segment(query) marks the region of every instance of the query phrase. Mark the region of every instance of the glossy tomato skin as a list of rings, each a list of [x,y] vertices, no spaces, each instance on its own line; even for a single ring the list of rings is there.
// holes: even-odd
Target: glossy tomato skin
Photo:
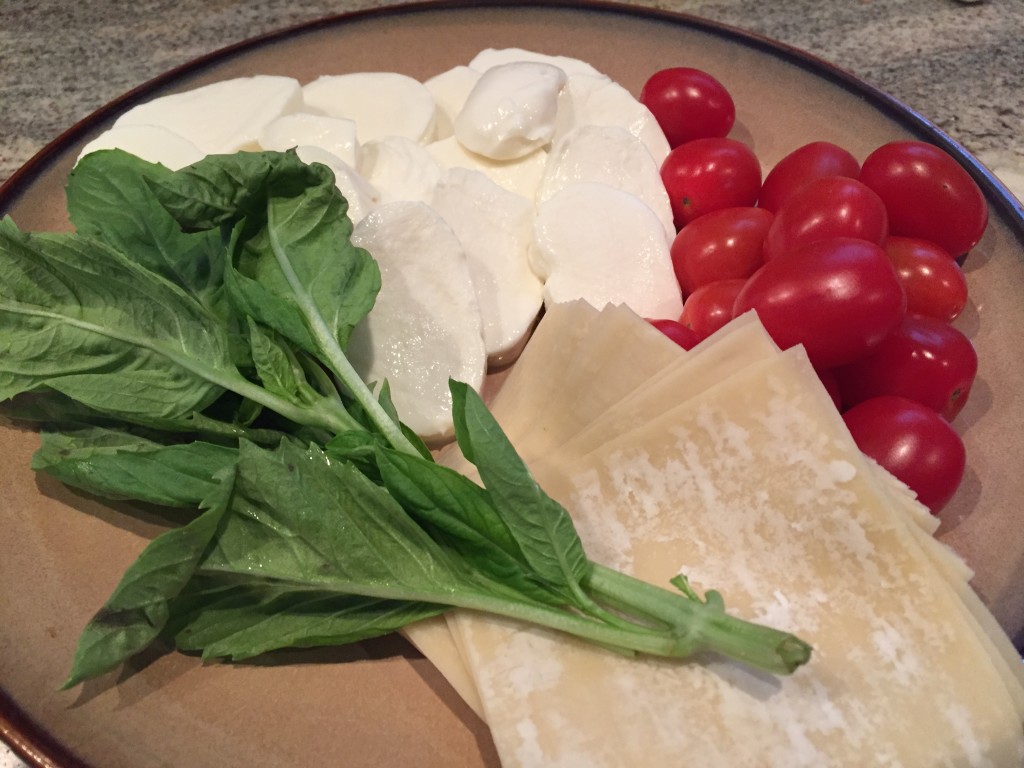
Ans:
[[[680,229],[703,214],[730,207],[751,207],[756,201],[761,182],[761,173],[759,161],[751,149],[741,142],[727,138],[706,138],[690,141],[671,150],[661,167],[661,176],[670,200],[676,228]]]
[[[686,350],[691,349],[701,341],[701,337],[696,331],[676,320],[666,319],[649,319],[648,322],[681,347]]]
[[[907,313],[928,316],[944,322],[951,322],[960,315],[966,305],[968,297],[968,286],[963,270],[950,254],[936,244],[926,240],[893,236],[887,238],[883,246],[897,270],[907,295]]]
[[[809,182],[819,178],[838,176],[857,178],[860,172],[860,165],[852,154],[838,145],[823,141],[818,141],[801,146],[780,160],[765,177],[757,203],[757,206],[775,213],[789,196]]]
[[[893,266],[880,246],[860,239],[836,238],[815,242],[768,262],[749,279],[737,298],[733,312],[734,316],[754,308],[773,339],[784,349],[802,343],[815,368],[826,369],[849,363],[864,356],[881,342],[899,323],[905,312],[905,296]]]
[[[880,197],[858,180],[846,177],[834,176],[812,180],[788,197],[778,211],[765,239],[764,246],[764,260],[769,261],[789,251],[815,241],[838,237],[859,238],[881,245],[888,233],[888,223],[886,209]]]
[[[705,214],[681,229],[672,243],[670,252],[676,276],[683,294],[687,296],[701,286],[718,280],[750,277],[763,263],[762,251],[764,239],[774,217],[770,212],[754,207],[725,208]]]
[[[939,414],[915,401],[895,396],[883,396],[870,399],[848,410],[842,417],[859,448],[913,490],[921,503],[937,514],[954,495],[962,480],[966,464],[965,448],[959,435]]]
[[[868,355],[836,370],[844,403],[851,406],[880,395],[895,395],[918,401],[951,422],[967,402],[977,372],[978,357],[971,341],[957,329],[941,321],[921,316],[907,315],[892,333]]]
[[[932,240],[955,257],[965,254],[980,241],[988,222],[988,208],[983,193],[965,169],[948,154],[936,146],[916,141],[900,141],[883,145],[871,153],[862,164],[860,179],[880,196],[889,212],[890,234]]]
[[[729,133],[735,121],[735,105],[727,89],[716,78],[701,70],[684,67],[675,67],[658,71],[650,77],[641,90],[640,101],[651,111],[672,147],[700,138],[723,137]]]
[[[746,283],[745,278],[720,280],[701,286],[688,296],[684,302],[680,322],[694,330],[702,340],[706,338],[729,322],[733,317],[733,308],[738,295]]]

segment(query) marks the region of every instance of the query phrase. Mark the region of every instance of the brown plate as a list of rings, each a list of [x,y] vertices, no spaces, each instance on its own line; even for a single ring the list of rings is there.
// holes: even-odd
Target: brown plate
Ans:
[[[103,108],[49,145],[0,190],[0,209],[28,230],[67,228],[62,185],[81,147],[129,106],[160,94],[240,75],[284,73],[305,81],[324,73],[391,69],[424,78],[469,60],[480,48],[513,46],[579,57],[596,65],[636,93],[651,71],[681,63],[711,71],[731,90],[739,109],[735,136],[750,143],[766,167],[807,140],[830,140],[845,146],[860,158],[890,139],[923,138],[945,147],[972,173],[987,194],[993,214],[986,237],[967,261],[972,301],[960,324],[977,345],[982,369],[971,400],[956,422],[967,441],[969,468],[964,485],[944,516],[941,536],[977,570],[975,586],[1019,646],[1024,640],[1024,544],[1019,509],[1024,493],[1024,397],[1018,384],[1024,369],[1024,211],[983,167],[921,116],[862,82],[808,55],[755,36],[683,15],[604,4],[437,4],[346,14],[234,46],[160,77]],[[487,730],[424,659],[399,638],[388,638],[347,648],[273,654],[253,664],[203,666],[198,660],[161,649],[77,690],[59,693],[78,633],[146,542],[164,527],[159,516],[79,495],[28,469],[37,438],[33,432],[3,427],[0,438],[3,508],[0,532],[0,735],[32,763],[62,766],[240,766],[477,766],[498,764]]]

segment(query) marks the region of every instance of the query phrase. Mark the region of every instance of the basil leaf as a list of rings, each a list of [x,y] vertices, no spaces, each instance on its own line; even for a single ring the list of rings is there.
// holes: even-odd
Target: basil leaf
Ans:
[[[494,505],[519,547],[525,561],[550,586],[570,595],[578,595],[580,582],[589,574],[590,565],[572,521],[566,510],[541,489],[477,393],[463,383],[451,381],[456,437],[463,454],[476,466],[484,486],[489,492]]]
[[[307,381],[302,367],[294,352],[271,331],[266,331],[250,318],[249,320],[250,342],[253,362],[258,376],[265,389],[295,404],[306,404],[314,402],[320,398],[319,394],[311,388]]]

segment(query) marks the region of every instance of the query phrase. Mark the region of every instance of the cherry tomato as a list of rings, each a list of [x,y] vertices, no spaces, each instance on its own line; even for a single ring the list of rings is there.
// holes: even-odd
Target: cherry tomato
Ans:
[[[700,335],[694,330],[678,321],[669,319],[649,319],[648,322],[681,347],[686,350],[691,349],[701,341]]]
[[[685,297],[701,286],[719,280],[749,277],[763,262],[762,249],[764,239],[773,218],[770,212],[753,207],[723,209],[706,214],[686,225],[676,236],[671,246],[671,256],[676,276]]]
[[[764,246],[764,259],[768,261],[808,243],[835,237],[850,237],[863,239],[881,245],[888,231],[886,208],[878,195],[856,179],[834,176],[816,179],[807,183],[788,197],[778,211],[765,239]]]
[[[988,211],[984,195],[966,170],[942,149],[927,143],[915,141],[901,141],[883,145],[870,154],[862,165],[860,180],[873,189],[882,199],[888,210],[891,234],[931,240],[956,257],[964,254],[979,242],[987,225]]]
[[[850,406],[879,395],[899,395],[919,402],[952,421],[967,401],[977,372],[978,359],[973,345],[963,333],[942,321],[920,316],[908,315],[891,334],[868,355],[837,370],[844,402]]]
[[[732,99],[726,88],[710,74],[697,69],[681,67],[660,70],[650,77],[641,90],[640,101],[651,111],[665,135],[671,147],[699,138],[724,137],[729,133],[735,121],[735,107]]]
[[[838,378],[833,370],[829,369],[820,369],[814,369],[818,377],[836,408],[840,410],[842,409],[841,393]]]
[[[661,176],[669,197],[677,230],[702,215],[723,208],[753,206],[759,191],[761,180],[760,164],[751,149],[741,142],[727,138],[705,138],[691,141],[672,149],[661,166]]]
[[[967,303],[968,288],[964,272],[950,254],[937,245],[926,240],[901,237],[888,237],[883,246],[897,270],[907,295],[907,309],[908,313],[928,316],[949,323],[960,315]]]
[[[752,276],[738,296],[733,312],[735,317],[750,309],[756,309],[762,322],[777,344],[784,349],[802,343],[816,368],[828,368],[849,363],[865,355],[880,343],[899,323],[905,312],[905,297],[894,268],[881,247],[864,240],[849,238],[833,238],[812,243],[767,263]]]
[[[919,501],[930,509],[933,514],[938,513],[952,497],[962,481],[966,463],[965,448],[959,435],[940,415],[917,402],[897,396],[883,396],[867,400],[847,411],[842,417],[860,450],[872,458],[916,493]]]
[[[733,308],[737,296],[747,281],[741,278],[722,280],[701,286],[687,297],[684,303],[680,322],[691,328],[703,339],[718,330],[733,318]]]
[[[832,143],[821,141],[804,145],[781,159],[767,175],[762,186],[757,206],[776,213],[787,198],[807,183],[815,179],[831,176],[841,176],[857,178],[860,172],[860,166],[855,157],[846,150]]]

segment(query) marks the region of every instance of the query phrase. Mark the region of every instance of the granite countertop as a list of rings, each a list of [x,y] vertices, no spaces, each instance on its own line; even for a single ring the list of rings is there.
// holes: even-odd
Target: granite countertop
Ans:
[[[854,2],[807,0],[767,3],[756,0],[625,0],[626,4],[686,12],[758,33],[807,51],[867,80],[929,118],[1001,177],[1021,198],[1024,194],[1024,4],[1019,0],[858,0]],[[328,15],[392,4],[378,0],[305,0],[299,3],[276,0],[137,0],[130,4],[110,0],[70,3],[60,0],[1,0],[0,5],[0,184],[61,132],[113,98],[163,72],[200,55],[253,36]],[[22,764],[0,744],[0,768]]]

